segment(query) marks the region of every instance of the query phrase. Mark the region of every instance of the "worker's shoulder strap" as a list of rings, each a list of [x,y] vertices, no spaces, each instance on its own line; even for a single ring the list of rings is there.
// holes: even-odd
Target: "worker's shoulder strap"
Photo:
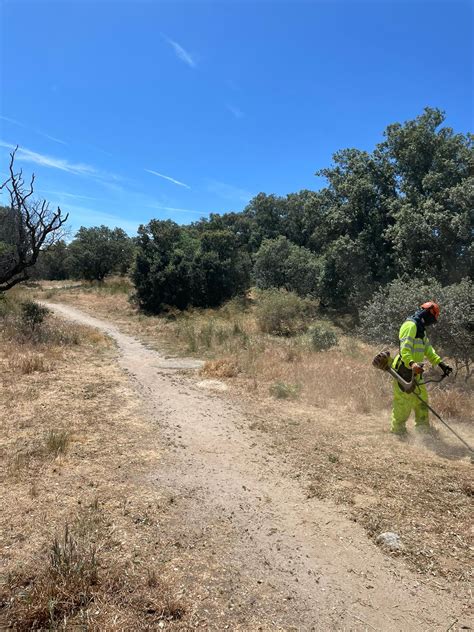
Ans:
[[[416,338],[424,339],[425,335],[425,329],[423,325],[420,321],[420,320],[414,317],[411,317],[407,318],[404,324],[408,322],[413,322],[416,326]]]

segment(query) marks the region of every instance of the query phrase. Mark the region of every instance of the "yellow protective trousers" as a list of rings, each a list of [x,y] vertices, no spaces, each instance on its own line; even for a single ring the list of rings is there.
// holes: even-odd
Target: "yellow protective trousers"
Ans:
[[[420,396],[423,401],[419,400],[414,393],[404,393],[394,379],[393,388],[393,404],[391,422],[391,431],[398,434],[402,434],[406,432],[406,423],[412,410],[414,410],[415,416],[415,427],[420,430],[425,430],[429,428],[429,412],[426,403],[428,403],[428,396],[426,388],[423,384],[416,387],[416,393]]]

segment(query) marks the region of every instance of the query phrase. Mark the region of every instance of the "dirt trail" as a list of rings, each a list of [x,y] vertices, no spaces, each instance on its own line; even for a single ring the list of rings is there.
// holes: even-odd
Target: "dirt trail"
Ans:
[[[196,612],[205,611],[213,629],[271,629],[333,631],[353,630],[410,631],[458,630],[463,623],[462,604],[451,595],[433,591],[399,561],[383,554],[367,537],[359,526],[344,517],[329,503],[307,498],[302,485],[281,460],[255,441],[255,435],[248,430],[248,421],[236,405],[217,395],[201,391],[192,379],[176,369],[192,367],[194,361],[170,360],[147,348],[136,339],[120,332],[115,326],[64,305],[48,304],[59,315],[100,329],[115,339],[120,351],[120,363],[130,376],[167,448],[159,469],[150,474],[160,487],[176,498],[179,520],[175,525],[177,540],[191,542],[187,567],[175,570],[190,587],[188,593],[197,602]]]

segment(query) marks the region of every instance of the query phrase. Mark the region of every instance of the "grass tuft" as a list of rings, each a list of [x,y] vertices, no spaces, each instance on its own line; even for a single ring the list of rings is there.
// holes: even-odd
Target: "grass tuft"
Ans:
[[[52,363],[45,358],[44,354],[33,352],[27,352],[23,353],[18,353],[10,357],[9,361],[9,365],[12,371],[18,372],[24,375],[29,375],[35,372],[47,372],[52,370]]]
[[[57,629],[66,623],[69,618],[81,611],[85,611],[94,598],[94,591],[99,581],[97,556],[95,548],[73,537],[67,524],[61,537],[55,537],[50,546],[47,563],[40,566],[35,573],[11,576],[8,587],[10,594],[6,604],[6,614],[13,629],[24,631],[39,629]]]
[[[47,435],[46,440],[45,447],[46,453],[56,458],[57,457],[63,454],[65,454],[71,441],[71,436],[69,432],[64,430],[50,430]]]
[[[202,374],[211,377],[221,378],[228,377],[228,378],[235,377],[239,374],[240,370],[236,361],[231,358],[223,358],[221,359],[207,361],[201,371]]]
[[[298,396],[301,390],[301,386],[298,384],[291,384],[283,382],[276,382],[270,386],[269,390],[270,394],[278,399],[297,399]]]

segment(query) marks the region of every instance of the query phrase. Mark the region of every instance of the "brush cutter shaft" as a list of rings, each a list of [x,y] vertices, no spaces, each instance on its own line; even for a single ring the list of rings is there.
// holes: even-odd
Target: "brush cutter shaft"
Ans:
[[[467,448],[471,453],[471,460],[474,456],[474,450],[447,422],[443,420],[439,414],[428,404],[417,394],[419,393],[414,392],[415,396],[424,403],[424,404],[436,418],[456,436]]]

